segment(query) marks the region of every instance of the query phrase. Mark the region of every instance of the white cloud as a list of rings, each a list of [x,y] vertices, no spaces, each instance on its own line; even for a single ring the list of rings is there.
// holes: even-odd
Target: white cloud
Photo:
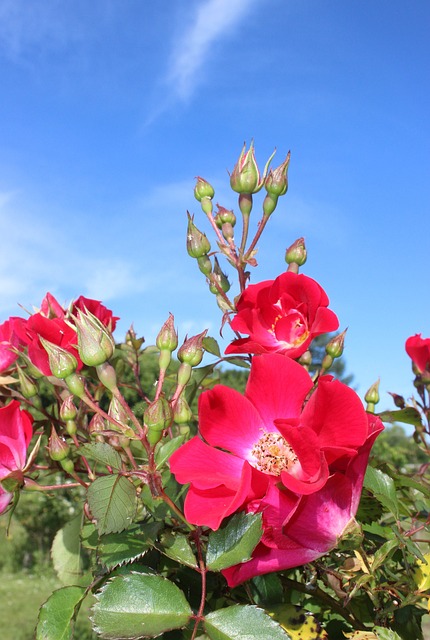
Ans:
[[[172,52],[170,70],[168,76],[168,82],[173,88],[175,95],[181,99],[187,99],[192,93],[198,81],[200,69],[205,65],[215,42],[221,39],[235,28],[239,27],[241,19],[248,13],[255,0],[206,0],[199,3],[192,19],[190,27],[181,34],[181,38],[177,41]]]

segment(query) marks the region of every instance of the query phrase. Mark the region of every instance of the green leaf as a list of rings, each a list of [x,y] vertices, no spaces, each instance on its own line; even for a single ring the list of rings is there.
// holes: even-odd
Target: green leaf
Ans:
[[[328,638],[327,634],[321,627],[317,619],[308,610],[292,604],[280,604],[269,608],[268,612],[282,627],[288,633],[292,640],[320,640]]]
[[[375,552],[374,557],[372,564],[372,571],[376,571],[384,562],[388,556],[398,548],[399,544],[398,540],[393,539],[386,542]]]
[[[282,629],[282,627],[263,611],[255,606],[247,605],[243,606],[239,605],[235,605],[209,613],[205,618],[204,624],[206,632],[212,640],[286,640],[291,637]]]
[[[402,640],[400,636],[394,631],[389,629],[377,626],[372,630],[376,633],[379,640]]]
[[[93,516],[96,520],[96,525],[100,535],[117,532],[126,529],[131,523],[136,510],[136,489],[130,480],[123,476],[113,474],[99,477],[89,486],[87,496],[89,507]]]
[[[399,516],[399,504],[397,498],[396,490],[394,482],[388,475],[379,470],[369,466],[365,475],[364,486],[372,492],[379,502],[398,518]]]
[[[101,562],[109,569],[137,559],[143,555],[154,543],[162,523],[152,522],[141,525],[134,524],[126,530],[119,533],[113,533],[101,536],[98,549]]]
[[[155,455],[156,469],[158,470],[182,444],[184,442],[186,435],[179,435],[167,441],[157,448]]]
[[[212,337],[206,336],[208,337],[203,338],[203,348],[208,352],[218,357],[221,357],[221,354],[219,346],[217,341]]]
[[[71,640],[73,637],[73,627],[72,623],[81,602],[85,595],[85,588],[77,586],[67,586],[53,592],[46,602],[42,606],[39,612],[38,621],[36,631],[36,640]]]
[[[252,552],[260,540],[262,535],[262,514],[246,514],[242,512],[233,516],[225,526],[216,531],[212,532],[209,536],[207,554],[207,567],[213,571],[219,571],[226,568],[246,561],[250,559]]]
[[[160,541],[161,545],[161,551],[170,558],[180,563],[194,568],[197,567],[197,562],[191,547],[185,535],[181,534],[174,534],[168,531],[163,534]]]
[[[88,522],[83,525],[81,530],[80,537],[82,542],[82,546],[90,550],[96,550],[98,546],[99,542],[99,535],[96,526],[92,523]]]
[[[271,573],[253,577],[250,583],[250,586],[254,602],[257,604],[261,604],[265,606],[282,602],[284,590],[283,585],[277,573]]]
[[[61,582],[66,585],[71,584],[76,584],[77,580],[82,574],[82,563],[80,533],[82,524],[82,514],[79,514],[58,531],[54,538],[51,550],[51,555],[54,568]]]
[[[422,421],[421,416],[418,410],[413,407],[406,407],[405,409],[401,409],[392,411],[385,411],[379,414],[378,415],[382,421],[392,423],[397,422],[401,422],[412,425],[417,426],[422,425]]]
[[[154,637],[172,629],[180,628],[186,625],[193,613],[182,591],[174,584],[161,576],[150,574],[131,573],[123,576],[117,576],[108,582],[96,596],[98,602],[94,605],[92,618],[94,630],[105,639],[130,639],[144,637]]]
[[[232,365],[247,369],[250,369],[250,364],[248,360],[244,358],[236,357],[225,357],[223,360],[228,363]]]
[[[115,470],[120,470],[122,466],[122,462],[121,457],[117,451],[110,445],[106,443],[96,442],[98,443],[87,443],[78,448],[77,451],[80,455],[95,461],[105,466],[108,466]]]

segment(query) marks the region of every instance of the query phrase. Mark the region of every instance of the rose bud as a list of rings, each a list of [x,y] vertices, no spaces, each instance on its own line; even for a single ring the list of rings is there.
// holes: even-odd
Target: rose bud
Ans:
[[[38,391],[37,385],[25,374],[21,367],[17,366],[17,369],[20,386],[21,392],[24,398],[28,399],[32,398],[37,395]]]
[[[254,150],[254,144],[252,140],[249,150],[246,153],[246,142],[244,145],[238,160],[230,176],[230,184],[232,189],[239,194],[253,194],[258,192],[262,187],[266,178],[268,168],[275,152],[271,156],[265,166],[263,176],[260,176],[259,168],[256,162]]]
[[[366,411],[370,413],[374,413],[375,405],[379,402],[380,398],[379,393],[379,387],[380,381],[379,379],[374,383],[373,383],[366,393],[364,399],[367,404]]]
[[[73,395],[69,395],[63,402],[60,408],[60,416],[62,420],[74,420],[77,415],[77,409],[74,403]]]
[[[327,354],[334,359],[339,357],[343,354],[345,337],[347,329],[344,330],[344,331],[337,335],[332,338],[327,344],[325,349]]]
[[[177,356],[180,362],[189,364],[191,366],[197,366],[202,360],[204,350],[202,344],[203,340],[207,333],[207,329],[201,333],[188,339],[186,339],[178,351]]]
[[[197,182],[194,189],[194,195],[196,199],[200,202],[205,198],[213,199],[215,193],[214,188],[204,179],[199,176],[196,178]]]
[[[63,460],[68,457],[70,450],[70,446],[64,439],[59,437],[53,425],[51,428],[51,434],[48,443],[48,452],[51,459],[55,461],[59,461]]]
[[[214,259],[214,267],[212,275],[210,279],[210,284],[209,288],[211,292],[216,295],[219,294],[219,290],[216,285],[217,284],[221,289],[224,293],[228,292],[231,286],[226,275],[222,271],[220,267],[219,263],[216,257]]]
[[[173,413],[169,403],[164,396],[162,396],[146,407],[144,414],[144,422],[147,427],[147,441],[153,446],[159,442],[163,435],[163,431],[171,425],[173,417]]]
[[[174,409],[173,418],[175,423],[180,425],[183,424],[187,424],[192,418],[192,412],[185,398],[181,394],[177,400]]]
[[[286,193],[288,188],[288,180],[287,175],[290,159],[290,152],[288,152],[286,159],[280,166],[274,169],[271,169],[265,180],[264,186],[268,194],[276,198],[276,199]]]
[[[70,352],[55,344],[39,336],[40,342],[48,354],[49,362],[49,366],[53,376],[60,379],[64,379],[70,376],[75,372],[78,365],[78,361]]]
[[[115,344],[111,333],[107,327],[94,315],[86,309],[85,311],[78,309],[75,321],[78,337],[78,349],[82,362],[88,366],[96,366],[105,363],[112,355],[115,348]]]
[[[193,217],[187,212],[188,217],[187,240],[187,251],[190,256],[194,258],[199,258],[208,254],[211,248],[211,246],[205,234],[199,231],[197,227],[193,224]]]
[[[301,267],[305,263],[307,258],[307,253],[304,239],[303,237],[296,240],[286,251],[285,258],[285,263],[290,264],[294,263]]]
[[[175,329],[174,324],[174,316],[170,313],[168,318],[163,325],[156,339],[156,346],[160,351],[167,350],[171,352],[175,351],[178,345],[178,335]]]

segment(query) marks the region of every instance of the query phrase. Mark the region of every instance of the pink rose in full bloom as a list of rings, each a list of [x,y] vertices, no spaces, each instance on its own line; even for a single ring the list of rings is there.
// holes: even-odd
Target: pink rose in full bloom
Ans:
[[[185,503],[185,515],[191,523],[217,529],[225,518],[237,511],[262,512],[264,534],[250,561],[224,571],[229,584],[233,586],[255,575],[299,565],[319,557],[334,547],[356,512],[369,452],[374,439],[383,427],[378,419],[369,419],[358,396],[350,388],[329,376],[321,376],[317,388],[308,399],[313,384],[307,371],[291,359],[278,354],[266,354],[254,358],[249,379],[244,396],[231,388],[220,385],[202,394],[199,400],[199,436],[194,437],[173,454],[170,460],[171,469],[179,483],[190,483]]]
[[[405,347],[407,353],[420,373],[428,372],[430,376],[430,338],[422,338],[420,333],[410,337],[406,340]]]
[[[22,318],[16,317],[11,317],[0,325],[0,372],[5,371],[17,359],[19,354],[16,350],[20,348],[21,342],[18,332],[20,326],[25,322]]]
[[[32,416],[27,412],[20,409],[20,405],[18,401],[14,400],[0,410],[0,482],[9,476],[16,476],[16,472],[20,472],[25,466],[28,446],[33,434],[32,427]],[[0,486],[0,514],[4,511],[12,498],[13,493],[10,493]]]
[[[265,281],[255,285],[249,285],[241,295],[237,304],[237,312],[232,321],[231,326],[233,330],[250,337],[235,339],[226,349],[225,353],[246,353],[259,354],[271,352],[281,353],[293,358],[298,358],[307,350],[313,338],[318,335],[336,330],[339,325],[337,317],[328,307],[329,301],[327,295],[318,283],[305,275],[286,271],[274,280]]]
[[[74,317],[74,312],[78,309],[84,310],[86,308],[97,317],[113,332],[118,318],[114,317],[111,311],[98,301],[86,298],[82,296],[73,303],[70,312],[65,310],[51,294],[47,293],[40,307],[40,311],[30,316],[22,327],[19,334],[22,341],[28,348],[28,356],[31,362],[45,375],[51,375],[48,355],[39,338],[41,337],[71,353],[76,358],[78,365],[77,370],[82,369],[82,362],[79,356],[77,346],[78,341],[76,332],[73,327]]]

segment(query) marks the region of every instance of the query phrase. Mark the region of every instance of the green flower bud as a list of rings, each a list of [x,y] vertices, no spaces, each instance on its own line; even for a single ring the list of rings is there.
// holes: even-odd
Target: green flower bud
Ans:
[[[114,392],[117,388],[117,378],[115,370],[111,364],[104,362],[96,367],[97,374],[100,381],[107,390]]]
[[[85,386],[82,378],[75,373],[73,373],[66,377],[65,381],[70,392],[79,398],[83,398],[85,395]]]
[[[236,217],[233,211],[225,208],[217,204],[218,210],[214,218],[214,220],[219,229],[222,229],[223,225],[227,223],[234,227],[236,223]]]
[[[211,274],[212,270],[212,265],[210,260],[207,255],[204,255],[197,259],[198,266],[200,270],[204,275],[208,276]]]
[[[52,343],[40,336],[39,337],[40,341],[48,355],[50,368],[53,376],[60,379],[64,379],[72,375],[76,371],[78,364],[77,359],[68,351],[57,345]]]
[[[203,348],[203,340],[207,333],[207,329],[201,333],[188,339],[186,339],[178,351],[177,355],[179,362],[188,364],[192,367],[196,366],[202,362],[204,349]]]
[[[74,465],[73,461],[67,458],[60,460],[59,462],[64,471],[69,474],[72,475],[74,474]]]
[[[74,420],[77,415],[77,409],[74,403],[74,399],[73,395],[69,395],[62,403],[60,409],[60,415],[61,419],[65,421],[70,420]]]
[[[193,224],[193,217],[187,212],[188,217],[187,240],[187,251],[190,256],[194,258],[199,258],[208,254],[211,248],[211,246],[205,234],[199,231],[197,227]]]
[[[55,461],[59,461],[63,460],[69,456],[70,450],[70,446],[64,439],[59,437],[53,425],[51,428],[51,434],[48,443],[48,453],[51,459]]]
[[[97,413],[91,418],[91,419],[88,426],[88,430],[91,435],[103,433],[106,429],[106,424],[104,418]]]
[[[163,431],[171,425],[173,418],[173,413],[169,403],[162,395],[156,400],[146,407],[144,414],[144,422],[148,430],[147,433],[147,437],[148,441],[152,446],[158,443],[162,437]]]
[[[263,202],[263,210],[264,216],[268,217],[273,213],[276,208],[278,200],[278,196],[274,196],[268,193],[268,195],[267,193]]]
[[[197,200],[201,202],[203,198],[207,198],[212,199],[215,193],[214,188],[204,179],[199,176],[196,178],[197,182],[194,189],[194,195]]]
[[[163,325],[156,339],[156,346],[160,351],[167,350],[171,352],[175,351],[178,345],[178,335],[175,329],[174,324],[174,316],[170,313],[168,318]]]
[[[260,176],[259,168],[256,162],[254,150],[254,144],[252,140],[249,150],[246,152],[246,142],[244,145],[238,160],[230,176],[230,184],[232,189],[236,192],[242,194],[253,194],[259,191],[262,187],[266,178],[268,168],[275,152],[271,156],[265,166],[263,176]]]
[[[327,354],[333,358],[333,359],[338,358],[343,354],[345,337],[347,329],[344,330],[344,331],[337,335],[332,338],[327,344],[325,349]]]
[[[266,178],[264,185],[268,194],[276,198],[276,199],[286,193],[288,188],[288,180],[287,175],[290,159],[290,152],[288,152],[285,161],[281,165],[274,169],[271,169]]]
[[[389,392],[393,399],[394,403],[397,408],[404,409],[406,405],[406,403],[404,397],[400,395],[395,393]]]
[[[105,325],[94,315],[86,309],[84,313],[81,309],[78,309],[75,321],[78,337],[78,349],[82,362],[88,366],[96,366],[105,363],[113,354],[115,348],[115,344],[111,333]]]
[[[175,423],[180,425],[183,424],[187,424],[192,418],[192,412],[185,398],[181,394],[177,400],[176,405],[175,403],[173,418]]]
[[[375,405],[379,402],[380,398],[379,393],[379,387],[380,381],[379,379],[374,383],[373,383],[366,393],[364,399],[367,404],[366,411],[370,413],[374,413]]]
[[[294,263],[300,266],[305,264],[307,257],[307,253],[304,238],[299,238],[286,250],[285,259],[285,263],[290,264]]]
[[[222,271],[220,267],[219,263],[216,257],[214,259],[214,267],[213,272],[209,280],[210,284],[209,288],[211,292],[216,295],[219,294],[219,290],[216,285],[217,284],[221,289],[224,293],[228,292],[231,286],[226,275]]]
[[[24,397],[28,399],[32,398],[37,395],[38,391],[37,385],[25,374],[21,367],[17,366],[17,369],[20,386],[21,392]]]

